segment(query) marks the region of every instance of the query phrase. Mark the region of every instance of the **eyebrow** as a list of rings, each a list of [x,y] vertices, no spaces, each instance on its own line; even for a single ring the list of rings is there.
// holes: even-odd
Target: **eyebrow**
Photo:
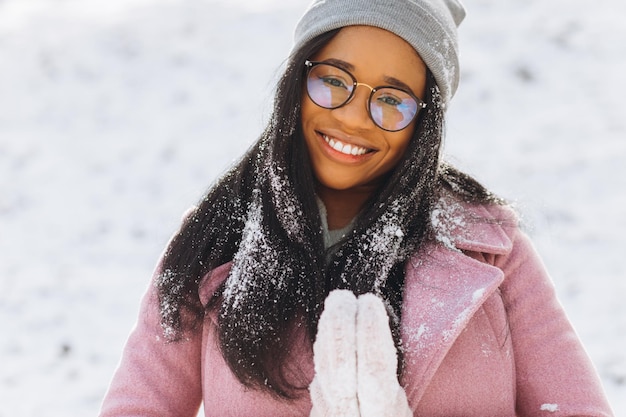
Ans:
[[[412,94],[416,94],[407,84],[400,80],[394,77],[384,75],[383,79],[387,85],[411,92]],[[338,59],[334,58],[330,58],[323,61],[324,63],[328,63],[339,67],[349,72],[355,71],[355,66],[345,61]]]

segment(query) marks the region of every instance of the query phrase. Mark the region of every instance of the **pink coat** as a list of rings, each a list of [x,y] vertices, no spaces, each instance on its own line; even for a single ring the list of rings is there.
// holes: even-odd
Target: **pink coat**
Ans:
[[[465,220],[451,223],[453,240],[458,251],[445,244],[432,244],[424,254],[413,257],[407,265],[401,329],[407,366],[401,382],[415,416],[477,417],[550,416],[612,416],[597,375],[555,296],[554,288],[528,237],[513,223],[517,221],[507,208],[478,206],[466,208]],[[152,285],[143,300],[138,321],[126,345],[122,359],[102,406],[101,417],[125,416],[194,417],[203,402],[205,417],[283,417],[308,416],[311,406],[308,394],[292,402],[279,401],[269,395],[245,388],[233,377],[217,348],[216,315],[206,317],[202,330],[185,342],[165,343],[162,337],[155,291]],[[200,285],[200,298],[205,303],[214,289],[227,277],[230,264],[215,269]],[[312,380],[313,368],[311,348],[298,339],[294,361]],[[503,223],[472,221],[476,216],[508,220]]]

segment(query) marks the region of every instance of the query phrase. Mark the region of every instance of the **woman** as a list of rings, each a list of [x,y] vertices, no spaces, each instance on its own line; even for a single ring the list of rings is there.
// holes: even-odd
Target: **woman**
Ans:
[[[140,316],[103,405],[101,416],[195,416],[202,402],[206,416],[512,416],[611,416],[596,374],[557,301],[549,278],[511,209],[470,177],[439,160],[444,112],[459,83],[456,30],[465,13],[457,0],[314,0],[296,28],[295,45],[277,89],[273,118],[259,140],[188,215],[168,246],[142,305]]]

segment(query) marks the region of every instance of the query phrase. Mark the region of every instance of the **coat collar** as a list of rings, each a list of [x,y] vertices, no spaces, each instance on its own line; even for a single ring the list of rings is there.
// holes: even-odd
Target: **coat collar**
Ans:
[[[436,240],[441,244],[451,249],[499,255],[505,255],[511,251],[512,245],[509,235],[511,230],[517,228],[519,222],[516,214],[509,206],[492,204],[490,205],[463,203],[451,197],[442,197],[438,202],[431,215],[431,222],[436,234]]]

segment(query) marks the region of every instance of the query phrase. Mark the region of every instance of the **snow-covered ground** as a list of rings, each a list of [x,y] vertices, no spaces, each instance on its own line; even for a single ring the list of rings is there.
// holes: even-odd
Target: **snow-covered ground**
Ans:
[[[186,207],[193,204],[210,183],[259,133],[267,115],[275,76],[290,47],[292,29],[308,0],[0,0],[0,416],[68,416],[95,415],[137,311],[138,302],[160,253]],[[469,14],[461,29],[463,81],[449,113],[447,155],[505,197],[515,200],[554,279],[563,303],[595,363],[617,415],[626,417],[626,270],[625,264],[626,140],[626,80],[626,3],[620,0],[552,0],[466,0]]]

